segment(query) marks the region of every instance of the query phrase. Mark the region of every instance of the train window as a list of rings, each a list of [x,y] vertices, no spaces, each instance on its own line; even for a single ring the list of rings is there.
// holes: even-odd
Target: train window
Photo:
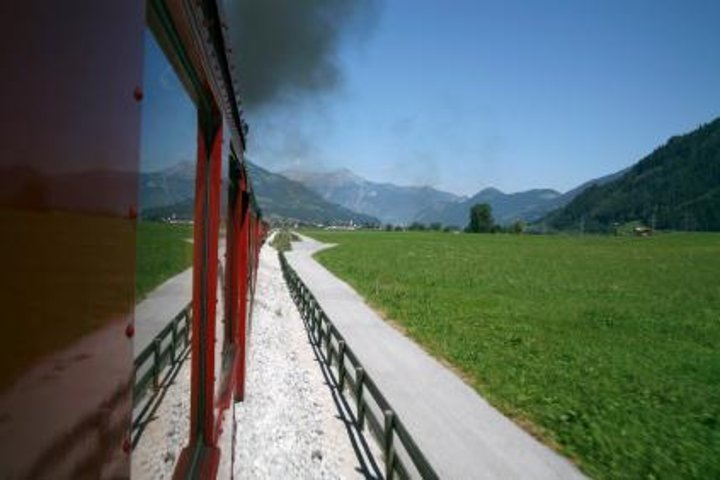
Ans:
[[[136,363],[133,441],[135,445],[132,465],[134,478],[149,478],[158,474],[157,470],[145,471],[151,465],[153,469],[165,468],[164,476],[171,474],[175,462],[169,462],[159,467],[157,459],[165,455],[176,458],[187,443],[190,426],[190,362],[181,360],[188,358],[190,349],[187,340],[192,329],[189,308],[193,290],[193,219],[197,150],[197,109],[152,33],[147,28],[144,36],[145,50],[142,100],[139,202],[139,215],[137,224],[136,293],[134,352]],[[153,404],[160,390],[164,396],[163,403]],[[163,417],[166,421],[150,422],[153,416]]]
[[[249,287],[247,277],[254,264],[252,250],[256,245],[257,209],[250,212],[246,173],[242,164],[244,141],[241,137],[242,124],[226,65],[216,62],[217,54],[210,51],[222,46],[222,33],[217,22],[201,21],[200,10],[184,10],[159,0],[148,4],[148,24],[154,36],[147,35],[145,75],[147,101],[143,113],[142,157],[144,169],[156,174],[141,186],[141,227],[151,225],[156,229],[180,229],[191,222],[192,232],[192,264],[187,299],[191,298],[189,314],[179,313],[168,322],[159,319],[161,331],[155,335],[143,335],[151,341],[136,350],[136,390],[140,391],[152,382],[154,392],[164,388],[162,375],[168,362],[175,366],[175,355],[167,356],[168,344],[175,352],[181,331],[190,333],[190,361],[178,368],[178,379],[162,396],[178,395],[173,401],[164,400],[162,405],[182,405],[182,409],[158,414],[176,435],[145,434],[149,439],[147,452],[138,443],[132,466],[145,464],[139,457],[153,455],[152,449],[162,448],[173,457],[166,466],[178,475],[210,475],[217,466],[217,451],[229,451],[225,410],[244,395],[246,303]],[[186,194],[178,193],[178,183],[173,175],[179,173],[195,179]],[[139,269],[146,258],[153,259],[154,250],[150,248],[148,257],[138,252]],[[163,199],[163,195],[171,198],[164,206],[147,205]],[[198,35],[198,28],[207,29],[212,41]],[[147,429],[163,429],[161,421]],[[145,407],[135,404],[136,412],[146,412]],[[138,332],[142,321],[138,304]],[[164,307],[159,312],[166,316],[168,308]],[[167,259],[167,252],[157,257]]]

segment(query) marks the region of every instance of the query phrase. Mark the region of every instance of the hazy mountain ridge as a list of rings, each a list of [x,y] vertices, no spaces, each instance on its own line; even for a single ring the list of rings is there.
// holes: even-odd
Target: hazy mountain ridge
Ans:
[[[720,230],[720,117],[684,135],[675,136],[613,180],[603,185],[593,185],[587,188],[563,208],[547,216],[542,222],[553,228],[567,230],[582,228],[589,231],[608,231],[616,223],[639,221],[660,229],[697,230]]]
[[[351,222],[358,224],[378,224],[379,220],[371,216],[358,213],[327,201],[301,184],[293,181],[248,162],[247,166],[253,185],[255,197],[266,219],[281,219],[320,224],[345,224]],[[183,162],[161,171],[142,173],[140,177],[140,195],[141,215],[145,218],[164,218],[172,216],[182,219],[191,219],[193,215],[193,199],[195,183],[195,165],[190,162]],[[221,195],[223,209],[226,202],[225,195]]]
[[[494,219],[501,224],[508,224],[516,220],[531,222],[541,218],[550,212],[565,205],[584,189],[596,183],[602,184],[615,178],[623,172],[619,172],[592,180],[563,194],[552,189],[534,189],[508,194],[492,187],[486,188],[471,197],[457,195],[430,187],[404,186],[369,181],[346,169],[327,172],[316,172],[296,169],[283,171],[284,175],[303,184],[329,200],[356,211],[374,215],[385,223],[398,224],[409,224],[413,222],[434,223],[464,227],[467,223],[470,208],[476,203],[488,203],[492,206]]]
[[[425,186],[400,186],[389,183],[372,182],[361,177],[346,169],[336,171],[324,172],[297,170],[287,170],[280,173],[286,177],[299,182],[319,194],[325,199],[353,210],[377,217],[384,223],[401,224],[412,222],[420,210],[437,208],[441,205],[462,201],[464,197]]]
[[[475,195],[461,202],[442,206],[439,210],[431,211],[426,210],[421,212],[415,217],[416,221],[427,223],[438,222],[463,228],[467,224],[470,208],[476,203],[487,203],[491,205],[493,217],[497,223],[505,225],[517,220],[529,222],[537,219],[556,207],[562,200],[563,194],[551,189],[535,189],[515,193],[507,194],[495,188],[490,187],[482,190]]]
[[[256,198],[266,218],[290,219],[313,223],[332,224],[353,222],[355,224],[379,224],[380,220],[370,215],[356,212],[337,204],[327,201],[317,194],[300,183],[289,179],[279,174],[274,173],[248,162],[248,170],[251,177]]]
[[[141,211],[183,203],[188,201],[192,202],[195,186],[195,164],[191,162],[182,162],[160,171],[141,173],[139,194]]]
[[[260,206],[269,218],[287,218],[316,223],[376,223],[409,224],[413,222],[435,223],[465,227],[470,209],[475,203],[490,203],[496,223],[507,225],[516,220],[540,224],[559,230],[583,228],[589,231],[606,231],[615,223],[641,221],[658,228],[720,230],[720,118],[685,135],[676,136],[631,167],[584,183],[565,193],[542,188],[507,194],[495,188],[486,188],[471,197],[464,197],[430,187],[404,186],[369,181],[346,169],[329,172],[289,170],[280,175],[248,163]],[[194,188],[194,165],[187,163],[163,171],[141,175],[140,195],[143,214],[165,214],[172,209],[185,211],[184,215],[192,215],[192,195]]]

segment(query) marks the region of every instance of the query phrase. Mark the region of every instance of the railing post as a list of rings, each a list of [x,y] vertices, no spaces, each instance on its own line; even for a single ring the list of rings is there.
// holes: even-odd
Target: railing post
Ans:
[[[314,344],[316,341],[317,337],[316,330],[317,316],[314,311],[312,314],[305,318],[310,328],[311,337]]]
[[[153,373],[153,384],[156,391],[159,387],[159,379],[161,367],[160,363],[161,345],[161,339],[156,338],[153,343],[153,367],[152,365]]]
[[[176,317],[173,321],[172,326],[171,355],[171,363],[173,366],[176,362],[176,358],[177,338],[178,334],[177,329],[180,317]]]
[[[327,330],[325,340],[325,347],[327,354],[327,362],[328,366],[332,366],[332,353],[330,349],[330,347],[332,336],[332,327],[329,322],[326,322]]]
[[[318,333],[318,345],[321,346],[321,344],[323,336],[323,332],[322,328],[323,320],[322,315],[319,311],[316,317],[316,326]]]
[[[394,430],[394,420],[395,416],[393,410],[385,410],[384,415],[384,451],[386,467],[385,476],[386,480],[392,480],[394,476],[395,452],[393,444]]]
[[[318,329],[316,344],[318,347],[318,349],[320,349],[322,345],[323,334],[322,325],[320,321],[318,321],[317,324],[317,331]]]
[[[185,311],[185,319],[184,342],[184,347],[188,347],[190,340],[190,335],[191,315],[191,311],[188,307]]]
[[[339,391],[342,393],[344,387],[346,371],[345,366],[345,351],[346,345],[344,340],[340,340],[338,348],[338,365],[339,387]]]
[[[317,343],[319,337],[318,336],[317,328],[319,315],[315,311],[314,314],[310,317],[312,334],[315,343]]]
[[[356,370],[356,398],[357,402],[358,422],[359,430],[363,431],[365,412],[365,405],[363,399],[363,393],[364,379],[365,373],[363,367],[358,367]]]

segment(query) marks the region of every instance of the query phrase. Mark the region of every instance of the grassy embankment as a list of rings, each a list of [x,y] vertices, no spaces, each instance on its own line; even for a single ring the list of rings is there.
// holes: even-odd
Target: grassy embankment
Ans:
[[[399,323],[408,335],[459,369],[480,393],[520,424],[577,461],[588,475],[599,478],[720,478],[720,234],[671,234],[648,238],[481,235],[454,235],[438,233],[308,232],[311,236],[340,246],[317,254],[318,260],[354,286],[383,315]]]
[[[193,231],[192,226],[180,225],[174,225],[152,222],[138,222],[137,226],[136,263],[136,302],[140,301],[152,290],[164,281],[192,265],[192,251],[193,245],[186,240],[192,239]]]

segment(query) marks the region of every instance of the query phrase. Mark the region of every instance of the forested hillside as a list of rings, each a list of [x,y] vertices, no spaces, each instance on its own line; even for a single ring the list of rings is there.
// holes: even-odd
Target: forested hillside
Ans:
[[[594,185],[588,188],[566,206],[550,214],[541,222],[550,227],[564,230],[609,231],[615,225],[636,220],[659,229],[692,230],[720,230],[720,117],[687,134],[670,138],[668,142],[637,163],[618,179],[604,185]]]

